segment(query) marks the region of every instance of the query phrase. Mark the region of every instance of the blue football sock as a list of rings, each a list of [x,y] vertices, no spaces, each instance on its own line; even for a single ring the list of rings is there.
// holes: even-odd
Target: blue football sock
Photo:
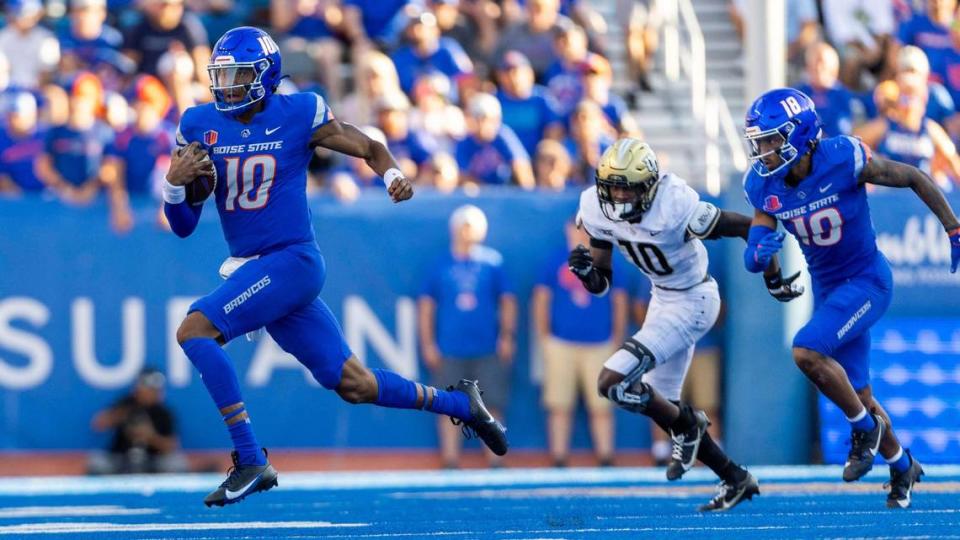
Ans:
[[[254,435],[249,418],[242,401],[239,383],[234,366],[225,352],[216,341],[210,338],[195,338],[186,341],[181,345],[185,353],[200,373],[203,383],[223,416],[241,464],[247,465],[252,464],[262,465],[267,462]]]
[[[885,459],[889,465],[891,470],[901,473],[905,472],[910,467],[911,459],[908,453],[904,451],[902,446],[893,457],[889,459]]]
[[[466,420],[471,418],[468,397],[461,392],[448,392],[410,381],[393,372],[379,369],[372,370],[377,380],[378,386],[378,396],[375,404],[392,408],[421,409]],[[418,404],[418,386],[423,397],[422,401]],[[429,394],[434,395],[431,400]]]
[[[865,407],[859,414],[852,418],[848,417],[853,429],[861,431],[872,431],[876,425],[876,423],[872,415],[868,413]]]

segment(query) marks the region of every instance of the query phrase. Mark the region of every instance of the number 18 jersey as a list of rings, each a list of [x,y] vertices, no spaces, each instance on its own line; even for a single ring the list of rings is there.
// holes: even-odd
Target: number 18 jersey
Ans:
[[[653,285],[670,289],[687,289],[702,282],[707,274],[708,258],[706,250],[698,236],[706,236],[713,229],[720,211],[711,204],[701,201],[698,194],[677,176],[668,173],[663,176],[652,204],[638,222],[614,221],[606,217],[601,210],[595,186],[584,191],[580,196],[579,219],[591,238],[610,242],[619,248],[625,257],[647,275]]]
[[[773,216],[783,223],[785,229],[797,239],[807,262],[815,287],[831,286],[871,269],[879,253],[876,244],[876,236],[870,215],[865,187],[858,181],[863,168],[870,159],[870,150],[857,139],[846,135],[820,140],[812,155],[811,173],[795,187],[787,186],[782,178],[763,178],[751,169],[744,178],[744,187],[747,199],[753,207]]]
[[[218,176],[215,197],[223,231],[231,256],[242,257],[265,254],[291,245],[316,241],[306,200],[306,171],[313,152],[310,143],[313,131],[334,118],[321,96],[311,93],[269,96],[263,110],[255,115],[250,123],[244,124],[216,110],[212,103],[187,109],[180,121],[177,137],[179,146],[198,141],[213,160]]]

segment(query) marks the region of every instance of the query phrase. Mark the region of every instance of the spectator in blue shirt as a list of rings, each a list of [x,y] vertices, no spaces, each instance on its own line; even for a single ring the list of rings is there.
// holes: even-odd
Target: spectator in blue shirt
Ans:
[[[344,23],[345,33],[357,50],[365,50],[370,48],[370,41],[376,42],[388,49],[392,49],[397,43],[408,18],[404,8],[415,9],[423,5],[422,0],[344,0]]]
[[[588,412],[595,456],[600,466],[613,465],[613,418],[609,401],[596,392],[596,382],[604,363],[624,339],[628,308],[627,292],[619,282],[615,282],[609,294],[599,297],[590,294],[569,268],[567,260],[570,251],[580,244],[588,246],[589,236],[570,219],[565,225],[566,245],[547,261],[533,291],[532,304],[534,323],[543,358],[542,402],[548,413],[548,430],[549,450],[555,466],[563,467],[567,464],[573,416],[578,395],[582,396]]]
[[[382,130],[386,137],[388,147],[400,166],[401,169],[408,178],[416,178],[419,168],[437,148],[435,142],[425,133],[411,129],[409,123],[409,117],[410,103],[404,94],[399,92],[393,92],[383,95],[376,105],[377,115],[377,127]]]
[[[546,75],[547,85],[550,94],[556,102],[559,114],[564,117],[568,116],[576,105],[584,97],[584,77],[590,64],[594,61],[592,57],[596,55],[587,49],[587,40],[585,32],[579,27],[571,23],[558,26],[562,29],[556,33],[555,42],[555,47],[557,59],[547,71]]]
[[[487,220],[482,210],[472,205],[464,205],[455,210],[449,221],[451,240],[450,251],[434,264],[419,299],[419,338],[423,360],[433,374],[434,386],[441,387],[454,384],[461,379],[478,380],[485,392],[484,399],[490,412],[500,418],[507,404],[510,382],[510,367],[515,351],[515,335],[517,327],[517,300],[503,266],[502,255],[483,244],[487,231]],[[458,467],[461,441],[457,428],[443,418],[439,421],[442,458],[446,468]],[[498,464],[493,453],[487,452],[493,466]]]
[[[61,52],[61,71],[70,74],[80,70],[90,69],[111,52],[118,53],[123,43],[122,35],[118,30],[106,24],[107,9],[105,0],[72,0],[70,4],[69,23],[58,35]]]
[[[301,68],[305,79],[319,81],[325,90],[330,101],[338,102],[342,96],[342,78],[340,72],[340,63],[343,53],[343,47],[335,32],[340,29],[343,12],[337,2],[332,0],[321,1],[313,0],[271,0],[270,9],[271,23],[275,31],[282,36],[278,41],[284,61],[284,73],[290,73],[289,60],[293,60],[299,55],[306,56],[306,65]],[[216,36],[222,35],[223,31],[210,34]]]
[[[172,100],[161,82],[153,76],[141,75],[132,85],[130,102],[136,117],[134,123],[119,133],[106,150],[101,172],[103,183],[109,193],[112,228],[119,233],[126,233],[133,225],[133,219],[129,207],[129,195],[143,199],[158,191],[169,166],[169,157],[175,146],[175,127],[163,120],[172,104]]]
[[[950,28],[953,22],[957,5],[957,0],[926,0],[926,13],[917,13],[910,19],[899,26],[898,39],[902,45],[913,45],[919,47],[927,56],[932,74],[937,78],[946,68],[947,53],[952,47]]]
[[[81,73],[72,84],[69,101],[69,116],[67,124],[53,128],[47,134],[43,152],[37,161],[37,173],[43,183],[66,202],[74,204],[87,204],[93,200],[100,188],[100,169],[105,149],[113,140],[113,132],[98,119],[98,112],[103,104],[103,90],[98,79],[90,73]]]
[[[497,92],[496,96],[500,103],[505,124],[511,128],[520,140],[528,154],[532,155],[535,151],[538,143],[545,138],[562,139],[563,127],[554,102],[549,96],[545,87],[534,84],[534,73],[528,59],[518,51],[508,51],[503,56],[497,69],[497,78],[500,88]]]
[[[823,136],[828,137],[851,134],[853,127],[853,111],[854,95],[838,81],[840,67],[839,56],[831,46],[825,43],[819,43],[807,51],[806,66],[808,82],[796,87],[809,96],[814,101],[818,115],[823,123]]]
[[[582,186],[574,185],[569,182],[572,169],[572,163],[568,151],[562,143],[549,139],[544,139],[537,147],[534,157],[533,167],[537,188],[542,190],[559,192],[569,189],[582,190]]]
[[[606,119],[616,132],[619,137],[639,137],[641,134],[638,126],[630,113],[626,102],[616,94],[612,93],[612,69],[608,60],[600,55],[591,55],[586,62],[583,76],[584,94],[585,98],[594,102],[600,106]]]
[[[454,82],[458,82],[465,76],[473,73],[473,63],[457,42],[447,37],[441,37],[436,18],[431,12],[425,11],[412,18],[405,32],[408,43],[395,51],[391,56],[398,71],[400,86],[410,96],[418,78],[428,74],[441,73]],[[454,93],[455,85],[451,85],[451,101],[457,97]]]
[[[456,150],[456,158],[465,182],[475,184],[488,184],[505,185],[513,181],[524,189],[534,189],[535,183],[529,156],[513,131],[502,122],[502,114],[499,101],[490,94],[479,93],[473,96],[467,109],[468,136],[458,143]]]
[[[45,187],[35,172],[35,162],[44,150],[45,130],[38,125],[37,101],[30,92],[19,92],[10,98],[5,126],[0,131],[0,193],[40,192]]]

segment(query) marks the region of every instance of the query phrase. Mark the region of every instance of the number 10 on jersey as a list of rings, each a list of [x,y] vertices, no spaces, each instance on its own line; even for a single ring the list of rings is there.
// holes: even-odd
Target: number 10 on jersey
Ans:
[[[235,211],[238,205],[241,210],[258,210],[266,206],[269,196],[269,191],[272,186],[276,172],[276,161],[273,155],[266,154],[260,154],[245,158],[241,166],[241,158],[237,157],[226,158],[226,171],[227,193],[224,207],[228,211]],[[258,186],[256,180],[259,171],[261,180]]]

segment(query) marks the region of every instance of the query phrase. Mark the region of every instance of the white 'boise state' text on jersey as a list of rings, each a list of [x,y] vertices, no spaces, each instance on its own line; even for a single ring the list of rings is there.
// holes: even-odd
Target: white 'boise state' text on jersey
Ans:
[[[663,175],[652,205],[639,222],[612,221],[602,213],[595,186],[584,191],[580,196],[579,218],[590,237],[617,245],[626,258],[648,276],[653,285],[673,289],[686,289],[701,283],[707,274],[708,260],[707,252],[699,237],[705,237],[713,230],[720,212],[714,205],[700,201],[699,195],[677,176],[668,173]]]
[[[218,176],[215,197],[223,231],[232,257],[246,257],[268,253],[290,245],[316,241],[306,198],[306,170],[313,153],[310,143],[313,131],[334,118],[322,97],[312,93],[298,93],[290,95],[273,95],[268,98],[263,110],[254,115],[250,123],[245,124],[217,110],[212,103],[186,109],[181,119],[177,136],[178,145],[199,142],[213,160]]]

